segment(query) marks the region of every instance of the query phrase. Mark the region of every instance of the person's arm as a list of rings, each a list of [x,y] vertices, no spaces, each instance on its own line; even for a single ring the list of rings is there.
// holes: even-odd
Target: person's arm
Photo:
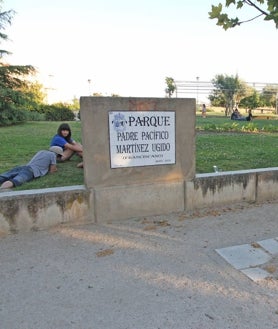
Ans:
[[[63,146],[67,149],[69,149],[76,152],[82,152],[83,150],[82,145],[75,142],[71,143],[73,144],[69,143],[67,143]]]
[[[49,173],[53,173],[57,171],[57,167],[56,164],[51,164],[49,168]]]

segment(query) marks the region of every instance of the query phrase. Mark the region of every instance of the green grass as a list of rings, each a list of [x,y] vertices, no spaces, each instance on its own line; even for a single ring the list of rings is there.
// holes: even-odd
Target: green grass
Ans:
[[[244,122],[233,122],[229,119],[222,116],[208,116],[205,120],[197,115],[196,120],[196,173],[206,173],[213,172],[213,165],[217,165],[222,171],[250,169],[273,167],[278,167],[278,120],[255,120],[250,123]],[[0,162],[0,173],[8,170],[17,165],[26,164],[37,151],[43,149],[48,149],[52,136],[56,133],[57,129],[61,122],[30,122],[19,125],[7,127],[0,127],[1,155]],[[79,157],[75,156],[69,161],[64,163],[58,163],[58,172],[36,179],[17,188],[18,190],[77,185],[83,184],[83,170],[76,167],[77,163],[81,161]],[[81,122],[69,122],[72,129],[72,135],[75,140],[81,142]]]
[[[213,171],[213,165],[217,166],[223,171],[251,169],[273,167],[278,167],[278,138],[278,123],[277,116],[270,120],[264,120],[256,119],[250,122],[238,121],[233,121],[223,116],[209,116],[205,119],[197,115],[196,120],[196,173],[207,173]]]
[[[196,173],[207,173],[213,171],[213,165],[217,166],[223,171],[228,171],[273,167],[278,166],[278,147],[277,140],[278,134],[230,133],[213,133],[206,132],[202,133],[198,133],[196,137]]]
[[[20,125],[0,128],[1,153],[0,168],[0,173],[8,170],[17,165],[26,164],[38,150],[49,148],[51,138],[56,134],[57,129],[61,122],[29,122]],[[73,156],[70,161],[63,163],[58,163],[58,172],[53,174],[49,174],[45,176],[27,183],[15,189],[20,190],[52,187],[78,185],[83,184],[83,170],[76,167],[77,163],[81,162],[78,156]],[[81,122],[69,122],[72,130],[72,137],[77,141],[81,142]]]

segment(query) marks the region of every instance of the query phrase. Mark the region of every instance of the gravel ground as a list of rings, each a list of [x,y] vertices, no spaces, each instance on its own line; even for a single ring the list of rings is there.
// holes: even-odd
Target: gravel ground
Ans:
[[[255,283],[230,265],[216,253],[215,249],[278,237],[278,203],[273,203],[250,205],[236,205],[232,207],[193,213],[180,213],[167,216],[156,216],[104,223],[75,226],[65,225],[42,231],[0,237],[0,329],[167,329],[229,329],[259,329],[278,328],[278,279],[265,280]],[[271,265],[274,273],[277,269],[277,257],[273,257]]]

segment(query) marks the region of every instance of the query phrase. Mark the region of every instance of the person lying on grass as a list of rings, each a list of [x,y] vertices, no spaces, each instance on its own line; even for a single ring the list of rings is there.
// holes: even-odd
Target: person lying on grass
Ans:
[[[246,121],[251,121],[253,117],[251,110],[249,108],[248,115],[247,117],[243,116],[239,113],[238,109],[234,109],[231,116],[231,120]]]
[[[61,147],[54,146],[47,150],[41,150],[37,152],[29,162],[25,165],[17,166],[1,174],[0,175],[0,189],[8,189],[22,185],[24,183],[43,176],[48,173],[53,173],[57,171],[56,161],[63,155],[63,151]]]
[[[82,158],[83,156],[83,149],[82,145],[76,142],[71,136],[71,129],[68,123],[62,123],[58,128],[57,133],[52,139],[50,145],[51,146],[58,146],[62,148],[63,150],[63,154],[60,160],[64,161],[68,160],[75,154]],[[82,162],[77,165],[78,166],[76,167],[83,168],[83,162]]]

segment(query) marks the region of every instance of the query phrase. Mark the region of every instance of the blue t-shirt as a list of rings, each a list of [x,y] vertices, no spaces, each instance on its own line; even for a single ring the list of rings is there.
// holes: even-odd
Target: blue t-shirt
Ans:
[[[55,135],[52,139],[50,145],[51,146],[58,146],[63,148],[64,151],[64,145],[68,143],[66,139],[63,137],[59,135]],[[74,142],[73,141],[71,138],[70,143]]]

